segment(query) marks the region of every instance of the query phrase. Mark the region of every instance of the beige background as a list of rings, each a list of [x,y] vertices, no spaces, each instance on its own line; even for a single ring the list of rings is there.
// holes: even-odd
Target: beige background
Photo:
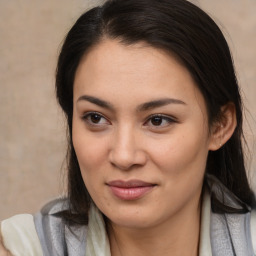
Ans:
[[[62,114],[55,101],[54,88],[54,74],[57,56],[63,37],[79,15],[90,6],[97,4],[97,0],[46,0],[42,1],[36,0],[0,0],[0,86],[1,90],[0,99],[0,220],[14,214],[25,212],[36,212],[43,203],[65,191],[65,170],[64,166],[65,150],[65,127]],[[253,133],[256,129],[256,84],[256,0],[202,0],[194,1],[214,17],[217,22],[223,29],[232,49],[246,105],[251,114],[247,114],[251,129],[246,124],[246,135],[249,141],[252,158],[252,164],[248,164],[251,176],[256,169],[255,150]],[[256,189],[256,174],[252,179]]]

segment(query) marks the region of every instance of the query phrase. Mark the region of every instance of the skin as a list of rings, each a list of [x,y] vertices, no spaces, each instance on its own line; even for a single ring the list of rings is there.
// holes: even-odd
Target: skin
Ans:
[[[0,231],[0,256],[12,256],[12,255],[4,246],[3,239]]]
[[[222,139],[228,137],[218,129],[215,134],[209,129],[206,106],[204,99],[187,69],[171,55],[142,43],[126,46],[115,40],[105,39],[84,55],[76,72],[74,84],[73,136],[73,142],[84,182],[94,202],[108,219],[107,225],[112,255],[178,255],[188,256],[198,255],[198,250],[200,227],[200,199],[208,151],[218,149],[221,142],[219,134],[222,134]],[[118,180],[128,181],[134,179],[141,180],[155,185],[146,194],[135,200],[123,200],[115,196],[108,185],[109,181]],[[159,106],[145,103],[164,99],[166,103]],[[164,117],[152,117],[152,115],[164,115]]]

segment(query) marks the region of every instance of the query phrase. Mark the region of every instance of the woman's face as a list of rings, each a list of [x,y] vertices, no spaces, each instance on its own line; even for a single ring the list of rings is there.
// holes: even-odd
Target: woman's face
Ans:
[[[166,222],[174,218],[198,209],[208,151],[215,142],[209,131],[206,107],[203,96],[197,88],[188,70],[173,57],[160,50],[148,46],[142,43],[129,46],[124,45],[114,40],[105,40],[92,49],[82,59],[76,73],[74,85],[73,142],[84,182],[93,200],[98,207],[114,224],[129,227],[152,227]]]

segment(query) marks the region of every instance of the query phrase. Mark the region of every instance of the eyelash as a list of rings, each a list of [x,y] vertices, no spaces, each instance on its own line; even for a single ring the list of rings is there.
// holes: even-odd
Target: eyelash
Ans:
[[[166,115],[160,114],[151,114],[153,115],[149,116],[143,124],[144,125],[153,127],[153,129],[159,129],[167,127],[171,124],[173,123],[177,123],[177,120],[174,118]],[[86,124],[87,124],[92,127],[97,127],[99,128],[103,126],[111,124],[111,123],[105,116],[98,112],[88,112],[82,116],[82,120],[86,122]],[[97,116],[99,122],[103,119],[106,121],[102,124],[96,123],[94,123],[91,119],[93,115]],[[152,123],[153,118],[159,118],[160,124],[158,125]],[[164,125],[162,125],[163,121],[168,122]],[[148,123],[151,122],[151,125]]]

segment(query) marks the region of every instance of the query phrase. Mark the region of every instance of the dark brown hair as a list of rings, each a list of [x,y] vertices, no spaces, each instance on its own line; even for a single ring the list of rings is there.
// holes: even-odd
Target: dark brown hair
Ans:
[[[214,21],[204,12],[200,8],[185,0],[108,0],[101,6],[92,9],[82,15],[73,26],[67,35],[59,56],[56,77],[56,90],[59,103],[66,115],[69,133],[68,164],[68,198],[70,205],[70,210],[66,217],[74,222],[86,224],[88,209],[91,200],[83,181],[77,159],[72,142],[73,87],[75,72],[83,55],[105,38],[118,39],[123,43],[128,45],[143,41],[153,47],[160,48],[177,56],[184,66],[188,69],[205,99],[207,105],[209,125],[218,119],[221,107],[230,102],[234,103],[236,110],[237,126],[230,140],[218,150],[209,152],[206,170],[207,174],[213,175],[220,181],[241,200],[250,206],[254,201],[254,196],[249,187],[244,164],[244,158],[242,144],[242,104],[231,55],[226,41],[222,33]],[[213,204],[224,211],[228,209],[218,200]]]

